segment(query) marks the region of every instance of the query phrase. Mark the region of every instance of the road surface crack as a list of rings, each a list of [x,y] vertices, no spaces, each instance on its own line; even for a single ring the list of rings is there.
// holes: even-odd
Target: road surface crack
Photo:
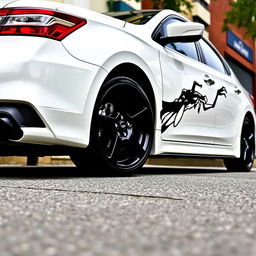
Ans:
[[[127,193],[110,192],[98,191],[80,190],[72,190],[56,188],[41,188],[17,186],[5,186],[1,185],[0,188],[19,189],[23,189],[39,191],[48,191],[65,192],[91,194],[114,195],[121,196],[125,196],[139,198],[161,199],[174,200],[184,200],[184,198],[175,197],[167,196],[148,195],[139,194]]]

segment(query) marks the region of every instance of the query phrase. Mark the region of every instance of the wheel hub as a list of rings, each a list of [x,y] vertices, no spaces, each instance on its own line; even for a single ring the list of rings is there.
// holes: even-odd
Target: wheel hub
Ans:
[[[122,116],[121,114],[119,120],[116,121],[115,126],[117,134],[121,139],[129,139],[132,133],[132,126],[129,121],[124,120],[123,114]]]

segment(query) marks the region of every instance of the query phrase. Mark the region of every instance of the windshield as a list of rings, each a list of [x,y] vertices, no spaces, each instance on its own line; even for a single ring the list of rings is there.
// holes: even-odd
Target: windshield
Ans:
[[[124,21],[135,24],[139,24],[141,25],[146,23],[160,11],[158,10],[150,10],[148,11],[128,11],[116,12],[112,12],[104,13],[107,15]]]

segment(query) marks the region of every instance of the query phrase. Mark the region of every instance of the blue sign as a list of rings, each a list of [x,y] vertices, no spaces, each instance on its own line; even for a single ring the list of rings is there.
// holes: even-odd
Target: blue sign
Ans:
[[[227,33],[227,44],[242,56],[246,59],[252,63],[253,63],[253,50],[242,41],[242,40],[229,30]]]

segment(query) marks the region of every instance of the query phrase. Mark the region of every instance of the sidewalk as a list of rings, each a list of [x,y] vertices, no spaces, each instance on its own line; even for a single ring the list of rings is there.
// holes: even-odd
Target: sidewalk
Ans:
[[[185,166],[200,166],[223,167],[223,161],[218,159],[209,159],[187,158],[170,158],[164,157],[166,158],[151,158],[147,160],[146,164],[152,165],[156,165]],[[48,156],[46,157],[39,157],[39,165],[68,165],[73,164],[69,157],[65,156]],[[27,159],[26,157],[0,157],[0,164],[21,165],[26,165]]]
[[[215,159],[195,158],[188,158],[176,157],[170,158],[166,157],[162,158],[154,158],[152,157],[146,161],[147,166],[148,165],[155,165],[174,166],[185,166],[210,167],[224,167],[223,160],[219,159]],[[73,163],[68,156],[49,156],[45,157],[39,157],[39,165],[72,165]],[[0,157],[0,165],[26,165],[27,159],[26,157]],[[256,159],[254,163],[254,168],[256,168]]]

